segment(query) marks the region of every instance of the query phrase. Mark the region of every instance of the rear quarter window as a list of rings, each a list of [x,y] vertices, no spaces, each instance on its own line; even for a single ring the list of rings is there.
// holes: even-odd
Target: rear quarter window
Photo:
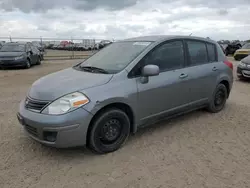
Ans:
[[[221,62],[219,61],[223,61],[227,58],[226,57],[219,44],[216,44],[217,53],[218,57],[218,61]]]
[[[216,57],[216,48],[214,44],[208,43],[207,44],[208,58],[209,62],[215,62],[217,58]]]

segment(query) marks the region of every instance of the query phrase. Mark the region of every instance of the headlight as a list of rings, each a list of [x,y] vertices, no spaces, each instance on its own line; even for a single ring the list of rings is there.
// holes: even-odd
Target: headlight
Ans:
[[[53,102],[46,107],[42,112],[43,114],[58,115],[63,114],[76,109],[80,107],[89,103],[89,99],[83,94],[78,92],[74,92],[74,93],[69,94],[58,99]]]
[[[17,56],[19,57],[15,57],[14,60],[19,60],[24,58],[24,56]]]
[[[241,61],[239,64],[240,66],[244,67],[248,66],[246,64]]]

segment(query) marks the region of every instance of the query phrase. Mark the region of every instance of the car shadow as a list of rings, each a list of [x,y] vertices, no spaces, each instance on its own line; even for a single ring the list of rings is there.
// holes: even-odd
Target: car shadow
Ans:
[[[43,145],[35,141],[30,138],[26,138],[24,142],[32,142],[29,147],[33,148],[34,153],[38,150],[40,150],[34,155],[39,155],[39,153],[43,153],[43,157],[52,157],[53,155],[53,158],[59,160],[63,160],[66,158],[72,158],[82,160],[84,157],[84,160],[90,160],[94,157],[95,159],[104,155],[99,155],[95,153],[94,153],[85,147],[63,148],[55,148]],[[183,125],[183,122],[188,121],[200,114],[200,115],[203,113],[207,113],[203,110],[197,110],[195,111],[181,115],[177,117],[166,120],[159,121],[159,122],[148,126],[138,130],[135,134],[131,134],[131,135],[123,147],[131,147],[136,142],[155,133],[169,130],[176,126],[178,126],[181,122]]]
[[[235,81],[245,83],[250,83],[250,79],[244,78],[236,78]]]

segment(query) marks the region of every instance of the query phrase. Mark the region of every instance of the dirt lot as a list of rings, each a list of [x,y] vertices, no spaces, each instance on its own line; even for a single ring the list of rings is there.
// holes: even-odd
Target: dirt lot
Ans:
[[[130,138],[123,148],[111,154],[99,156],[93,154],[85,149],[73,149],[61,150],[43,146],[28,138],[24,133],[16,118],[16,114],[20,100],[25,97],[27,90],[34,81],[44,75],[70,66],[77,61],[67,61],[60,63],[54,63],[47,61],[40,66],[36,66],[28,70],[16,70],[0,71],[0,184],[0,188],[43,187],[56,187],[75,188],[79,187],[104,188],[123,188],[127,187],[142,188],[150,187],[167,188],[175,187],[182,188],[197,188],[206,187],[211,188],[215,187],[224,188],[230,187],[237,188],[250,187],[250,181],[250,82],[240,82],[236,78],[230,98],[224,110],[216,115],[201,111],[194,112],[170,121],[166,121],[142,130]]]
[[[74,51],[58,50],[46,50],[44,57],[45,60],[52,60],[69,59],[86,58],[92,54],[96,52],[94,51]]]

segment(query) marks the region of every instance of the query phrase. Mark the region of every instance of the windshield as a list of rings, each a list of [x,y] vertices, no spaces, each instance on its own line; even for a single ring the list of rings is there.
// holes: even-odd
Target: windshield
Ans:
[[[250,43],[248,43],[244,45],[243,44],[242,49],[250,49]]]
[[[104,70],[110,73],[114,74],[119,72],[122,70],[133,60],[148,46],[152,43],[150,42],[130,42],[124,41],[122,42],[116,42],[111,44],[98,52],[84,61],[80,66],[82,67],[87,66],[96,67]]]
[[[17,44],[13,45],[13,44],[10,45],[6,44],[5,46],[4,44],[0,50],[2,52],[24,52],[25,50],[25,45]]]

